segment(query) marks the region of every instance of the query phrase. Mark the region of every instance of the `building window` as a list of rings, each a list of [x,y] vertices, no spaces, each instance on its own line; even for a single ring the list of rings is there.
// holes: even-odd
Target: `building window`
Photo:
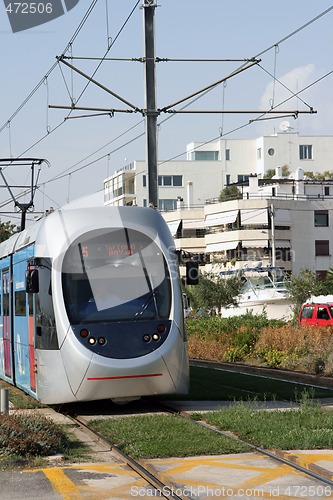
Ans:
[[[329,254],[329,240],[315,240],[315,255],[318,256],[328,256]]]
[[[177,199],[159,199],[158,202],[158,206],[159,210],[169,211],[176,210],[177,206]]]
[[[268,150],[268,154],[269,156],[273,156],[275,154],[275,150],[273,148],[269,148]]]
[[[192,154],[192,159],[198,161],[216,161],[219,159],[218,156],[219,152],[217,151],[194,151]]]
[[[181,187],[183,184],[183,176],[181,175],[169,175],[161,176],[162,175],[158,176],[158,186],[165,186],[169,187],[170,186],[174,186]]]
[[[262,156],[262,150],[263,149],[259,148],[257,150],[257,159],[260,160]]]
[[[317,227],[328,227],[329,225],[329,215],[327,210],[315,210],[314,213],[314,226]]]
[[[299,148],[299,156],[300,160],[309,160],[313,159],[313,154],[312,145],[300,145]]]
[[[182,175],[174,175],[173,177],[172,175],[173,182],[173,186],[182,186]]]
[[[231,157],[230,159],[230,149],[226,149],[225,152],[225,159],[226,161],[230,161]]]
[[[249,175],[238,175],[237,177],[237,181],[240,182],[247,182],[249,179]]]
[[[143,199],[143,207],[147,207],[147,199]]]
[[[226,174],[226,185],[230,185],[230,174]]]
[[[324,186],[324,194],[325,196],[329,196],[330,194],[330,187],[328,186]]]
[[[146,187],[147,185],[147,179],[146,175],[143,175],[143,187]]]

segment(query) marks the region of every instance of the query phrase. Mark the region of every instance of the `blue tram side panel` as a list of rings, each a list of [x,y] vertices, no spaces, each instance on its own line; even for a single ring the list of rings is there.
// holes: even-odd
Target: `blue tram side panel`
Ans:
[[[0,260],[0,378],[17,386],[30,394],[35,396],[36,386],[35,361],[35,350],[34,346],[35,334],[35,324],[33,306],[33,296],[25,291],[25,275],[28,260],[33,257],[33,245]]]
[[[10,264],[10,257],[7,257],[0,260],[0,285],[1,289],[0,302],[0,377],[10,383],[13,383],[14,379],[13,358],[12,335],[12,331],[10,319],[11,315],[10,286],[11,281]]]
[[[13,307],[13,332],[14,354],[15,385],[33,396],[36,390],[35,361],[35,356],[34,345],[35,337],[34,333],[35,329],[33,307],[33,295],[27,294],[25,285],[27,265],[28,261],[33,257],[33,246],[28,246],[14,253],[12,259],[13,279],[12,291],[13,295],[12,299]]]

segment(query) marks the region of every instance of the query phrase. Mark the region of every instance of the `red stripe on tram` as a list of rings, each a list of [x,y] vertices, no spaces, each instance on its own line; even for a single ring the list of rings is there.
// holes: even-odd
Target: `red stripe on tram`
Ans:
[[[151,374],[131,375],[118,376],[98,377],[88,377],[87,380],[93,381],[102,380],[106,380],[125,379],[141,378],[150,377],[156,377],[164,375],[161,373],[153,373],[155,374]]]

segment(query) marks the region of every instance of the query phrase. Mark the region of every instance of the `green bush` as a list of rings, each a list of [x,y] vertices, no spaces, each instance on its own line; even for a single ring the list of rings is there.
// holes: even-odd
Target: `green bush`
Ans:
[[[20,414],[10,415],[0,414],[0,456],[9,455],[26,456],[46,456],[58,453],[69,447],[69,439],[60,426],[42,416],[30,414]]]
[[[246,357],[248,353],[248,350],[245,345],[241,347],[231,347],[226,349],[224,356],[225,361],[230,362],[236,362],[243,361]]]
[[[219,339],[224,332],[223,323],[220,318],[216,316],[210,317],[203,316],[199,318],[189,319],[186,320],[186,328],[188,336],[194,335],[202,340],[208,340]]]
[[[282,364],[289,358],[289,354],[283,351],[282,351],[275,349],[270,348],[266,348],[259,351],[256,351],[256,353],[266,365],[270,367],[275,368],[281,367]]]
[[[328,376],[333,376],[333,329],[326,327],[319,328],[294,326],[291,322],[276,320],[268,320],[266,314],[256,315],[249,311],[247,314],[230,318],[208,317],[187,320],[189,356],[198,359],[223,360],[229,362],[246,362],[252,364],[260,364],[274,368],[280,368]]]

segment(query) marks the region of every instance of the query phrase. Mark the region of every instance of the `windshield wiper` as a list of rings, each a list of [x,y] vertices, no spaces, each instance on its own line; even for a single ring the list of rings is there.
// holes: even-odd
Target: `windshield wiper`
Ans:
[[[144,312],[152,302],[153,300],[154,302],[155,314],[155,318],[159,318],[158,308],[156,300],[156,294],[155,290],[152,289],[150,292],[148,297],[146,301],[141,305],[139,309],[135,314],[133,318],[133,320],[134,320],[143,314]]]

